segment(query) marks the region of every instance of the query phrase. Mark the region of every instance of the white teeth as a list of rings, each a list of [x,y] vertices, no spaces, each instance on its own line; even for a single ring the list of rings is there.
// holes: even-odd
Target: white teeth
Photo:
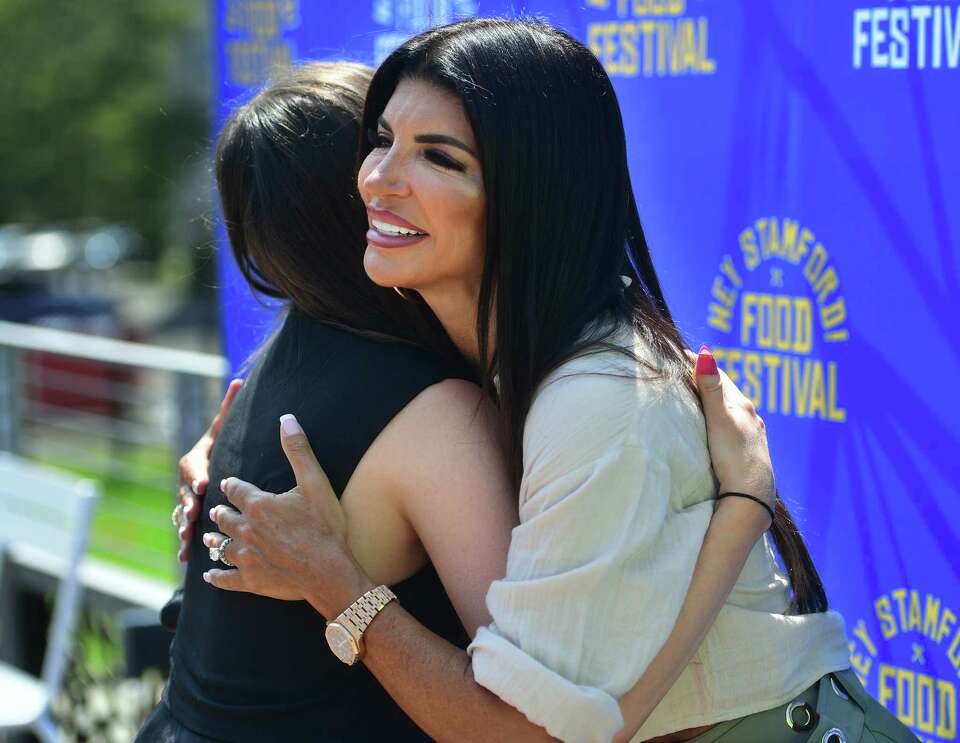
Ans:
[[[388,223],[382,222],[371,218],[371,225],[378,231],[384,234],[391,235],[400,235],[409,236],[426,234]]]

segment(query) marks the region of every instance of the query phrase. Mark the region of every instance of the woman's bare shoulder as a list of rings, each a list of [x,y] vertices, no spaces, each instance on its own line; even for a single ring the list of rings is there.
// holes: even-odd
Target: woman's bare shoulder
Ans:
[[[450,378],[423,389],[397,416],[394,422],[395,433],[402,440],[396,443],[406,449],[412,446],[425,446],[436,447],[440,451],[461,443],[482,443],[488,439],[491,431],[495,428],[497,412],[493,403],[477,385],[465,380]]]

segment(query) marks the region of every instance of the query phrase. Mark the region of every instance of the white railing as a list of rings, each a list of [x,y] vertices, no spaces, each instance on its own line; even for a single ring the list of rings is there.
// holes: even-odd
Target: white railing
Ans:
[[[154,346],[35,326],[0,321],[0,449],[99,480],[103,494],[91,543],[94,554],[169,580],[174,572],[174,537],[168,518],[174,495],[177,459],[205,430],[220,398],[229,366],[223,356]]]

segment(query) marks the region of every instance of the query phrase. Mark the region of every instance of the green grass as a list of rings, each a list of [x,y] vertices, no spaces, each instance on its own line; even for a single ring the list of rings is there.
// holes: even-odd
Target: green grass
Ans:
[[[168,449],[143,447],[126,447],[121,451],[110,452],[111,461],[120,469],[154,473],[169,473],[171,485],[169,489],[131,482],[122,477],[104,473],[94,468],[43,456],[39,457],[41,463],[96,481],[99,487],[100,498],[95,516],[90,547],[91,555],[160,580],[175,582],[179,580],[176,558],[176,536],[170,522],[170,513],[175,500],[173,477],[175,465]]]

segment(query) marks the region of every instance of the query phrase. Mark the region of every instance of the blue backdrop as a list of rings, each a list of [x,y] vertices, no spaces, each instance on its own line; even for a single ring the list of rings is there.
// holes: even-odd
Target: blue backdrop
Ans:
[[[512,3],[465,0],[360,0],[351,3],[287,0],[216,0],[217,127],[233,105],[263,80],[272,64],[301,59],[351,59],[375,64],[407,36],[426,27],[473,14],[533,13],[565,28],[591,46],[615,80],[626,120],[633,178],[645,228],[672,308],[691,343],[711,343],[723,367],[757,405],[767,421],[781,491],[792,506],[827,583],[831,602],[847,617],[852,663],[869,690],[926,741],[956,741],[960,638],[960,533],[956,495],[960,474],[960,333],[957,318],[960,235],[960,2],[875,1],[874,7],[856,0],[591,0]],[[237,365],[268,328],[270,314],[252,300],[226,250],[221,251],[226,347]]]

